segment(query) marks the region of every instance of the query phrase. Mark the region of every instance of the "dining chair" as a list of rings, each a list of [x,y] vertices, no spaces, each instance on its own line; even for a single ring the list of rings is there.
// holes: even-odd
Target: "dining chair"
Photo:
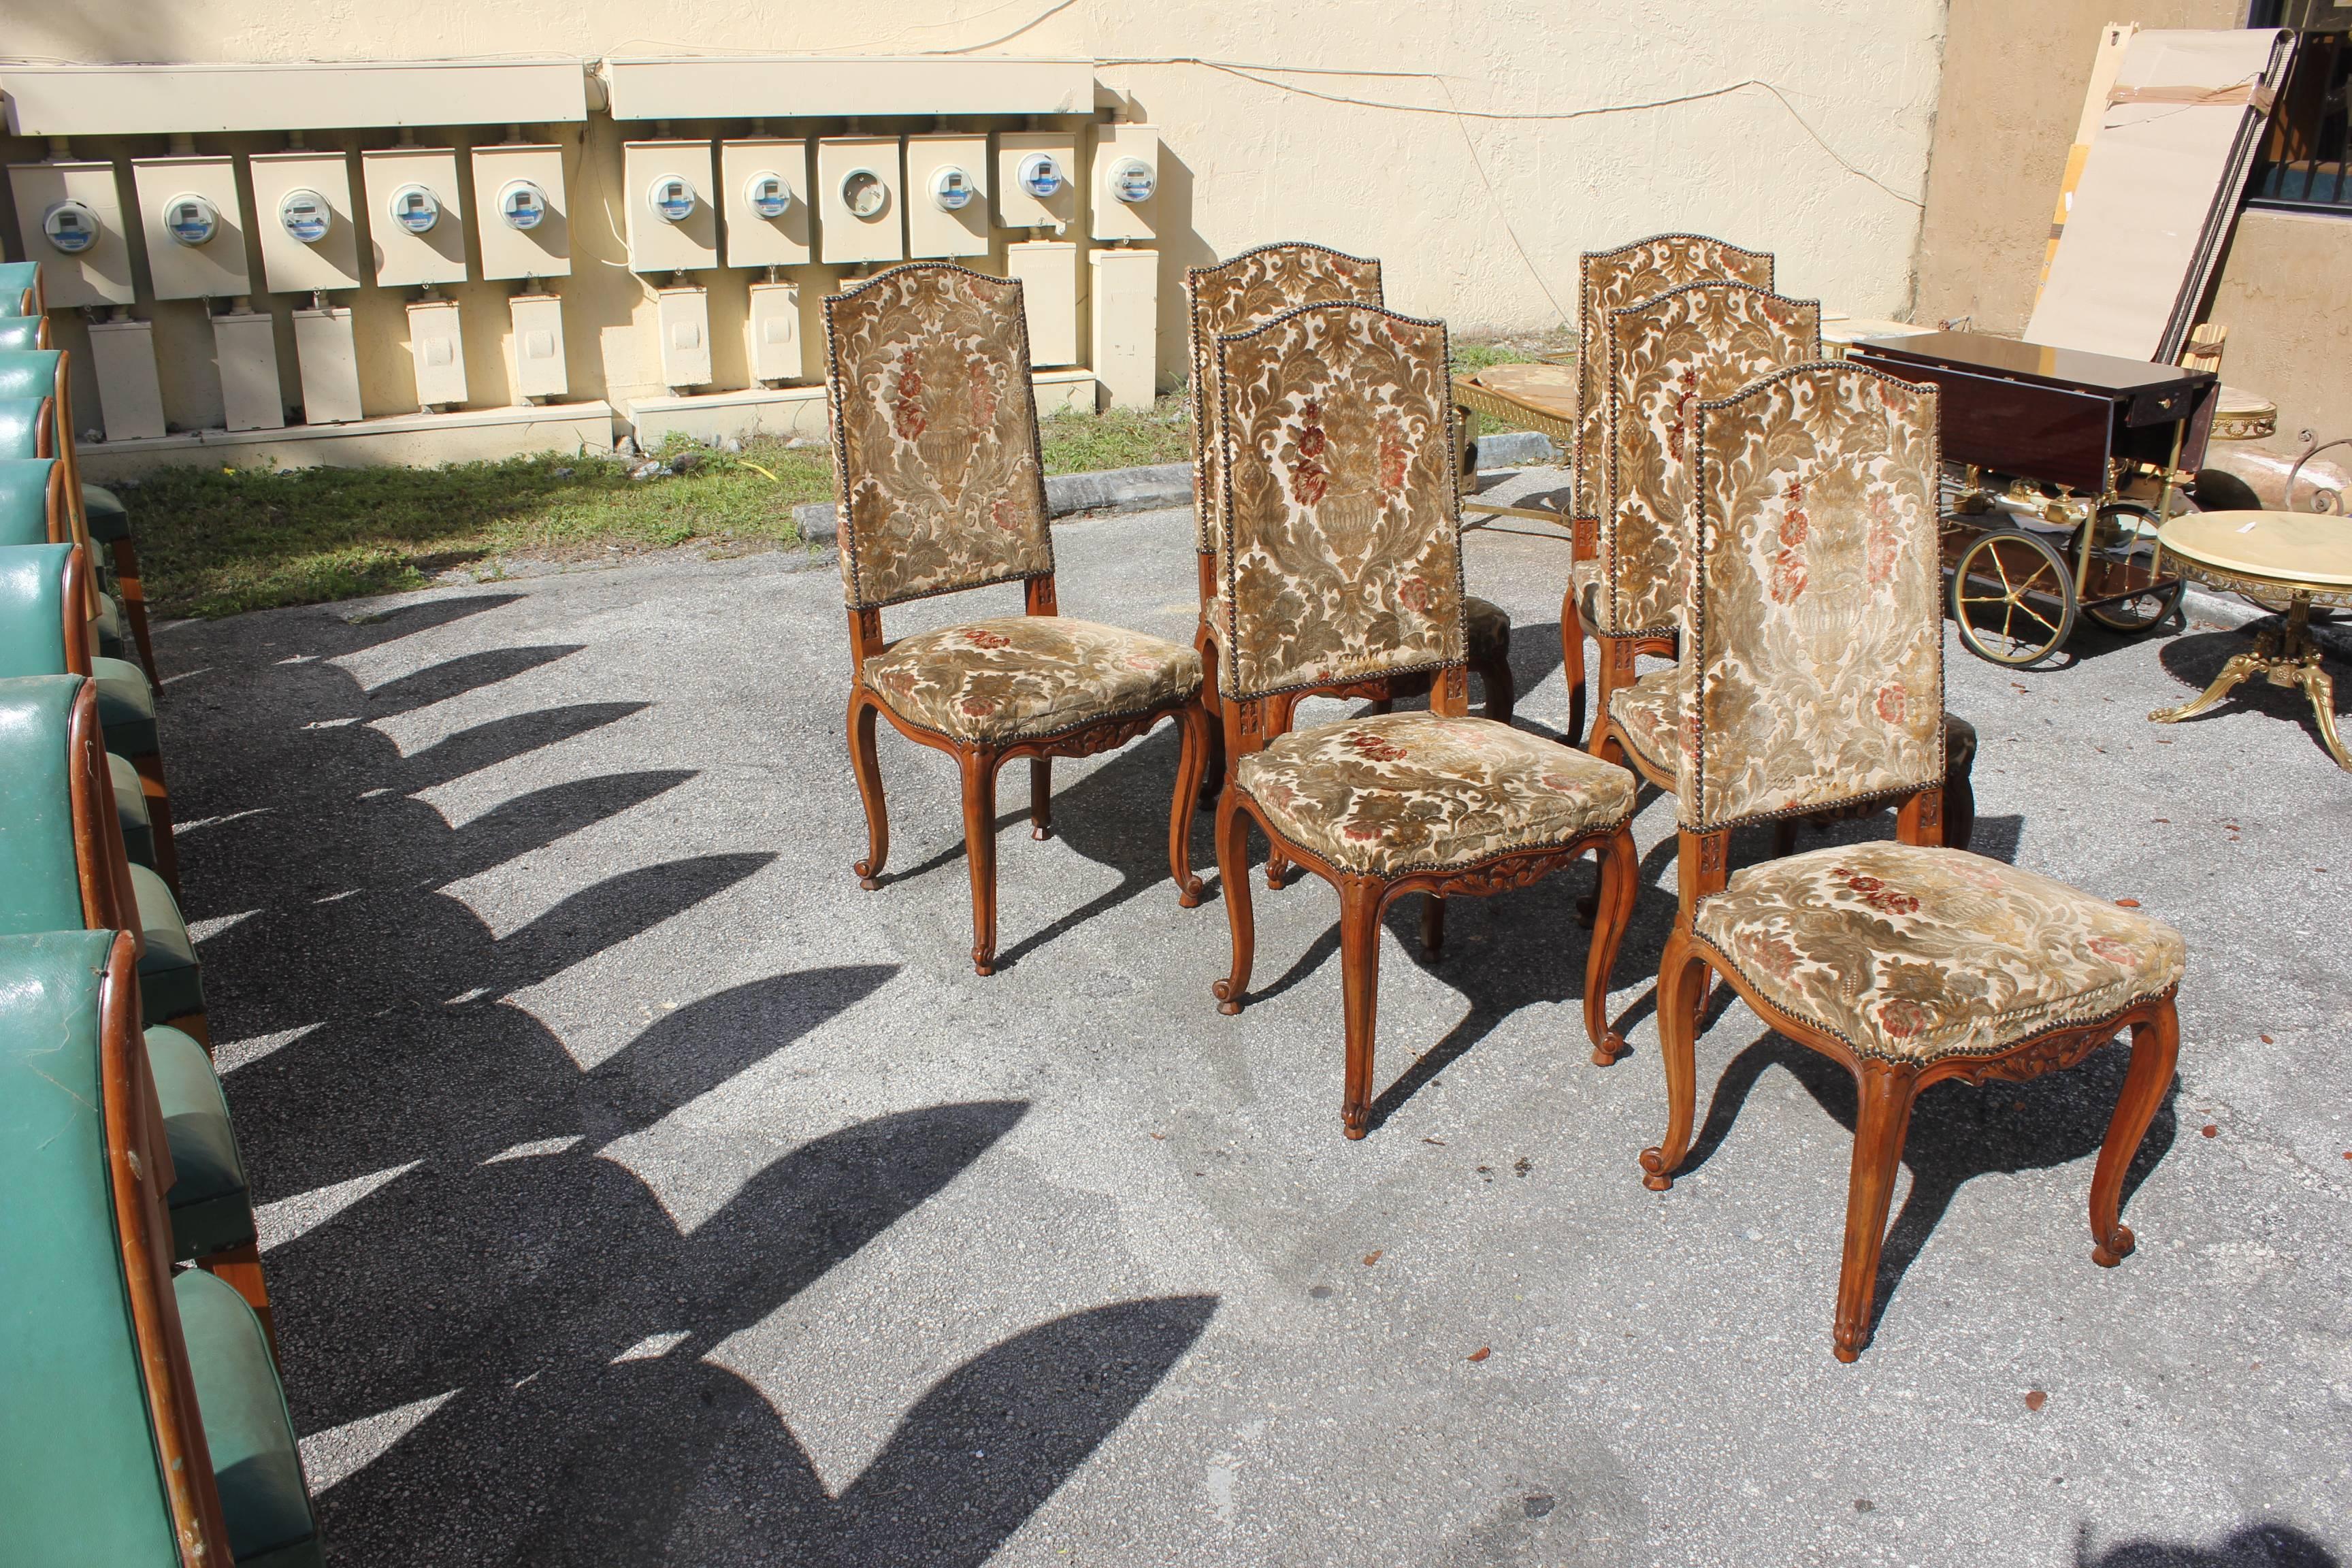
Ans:
[[[1323,877],[1339,894],[1345,1052],[1341,1115],[1346,1136],[1362,1138],[1370,1124],[1381,924],[1386,906],[1407,893],[1422,893],[1422,940],[1433,951],[1443,942],[1443,899],[1523,888],[1591,850],[1599,855],[1600,901],[1585,971],[1585,1024],[1597,1041],[1612,964],[1633,906],[1638,870],[1631,833],[1634,780],[1625,771],[1507,724],[1468,717],[1458,499],[1444,325],[1361,304],[1313,303],[1216,342],[1220,461],[1219,678],[1231,776],[1218,805],[1216,849],[1233,947],[1231,972],[1213,988],[1224,1014],[1239,1013],[1246,998],[1255,949],[1246,845],[1253,822],[1277,853]],[[1430,681],[1430,710],[1373,714],[1290,731],[1297,694],[1410,677]]]
[[[1858,1101],[1832,1344],[1839,1360],[1853,1361],[1868,1343],[1885,1226],[1913,1104],[1921,1089],[1942,1079],[2022,1079],[2074,1065],[2129,1027],[2132,1061],[2092,1177],[2089,1208],[2095,1262],[2112,1267],[2135,1246],[2118,1214],[2124,1174],[2171,1080],[2179,1044],[2174,992],[2186,964],[2182,938],[2159,921],[2035,873],[1943,845],[1940,817],[1945,771],[1937,391],[1848,363],[1795,366],[1692,411],[1692,560],[1683,618],[1690,697],[1674,739],[1678,820],[1678,913],[1659,969],[1657,1011],[1667,1098],[1666,1134],[1640,1157],[1647,1186],[1667,1191],[1690,1146],[1696,1096],[1695,1042],[1702,994],[1719,975],[1771,1029],[1843,1064],[1855,1076]],[[1899,803],[1895,840],[1837,845],[1728,869],[1728,840],[1737,828],[1861,805]]]
[[[1190,871],[1188,833],[1209,745],[1201,658],[1193,649],[1156,637],[1059,616],[1020,284],[940,262],[895,267],[824,300],[826,375],[841,522],[839,556],[854,667],[847,717],[850,754],[867,820],[868,853],[855,865],[863,888],[876,889],[888,852],[887,819],[876,746],[877,714],[908,739],[958,758],[973,904],[973,966],[984,976],[996,967],[995,779],[1004,762],[1030,759],[1033,837],[1050,836],[1051,758],[1089,756],[1121,745],[1170,719],[1182,736],[1169,836],[1170,868],[1183,908],[1197,904],[1202,884]],[[1015,582],[1024,587],[1025,615],[979,619],[887,641],[882,611],[916,599]]]

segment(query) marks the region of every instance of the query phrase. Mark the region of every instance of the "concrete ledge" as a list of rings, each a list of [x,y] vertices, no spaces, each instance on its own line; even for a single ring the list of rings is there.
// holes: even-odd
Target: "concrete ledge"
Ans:
[[[1507,468],[1552,466],[1560,462],[1563,455],[1549,437],[1535,431],[1490,431],[1480,434],[1474,441],[1474,465],[1477,471]]]
[[[454,462],[496,459],[539,452],[608,452],[613,445],[613,409],[608,403],[597,401],[374,418],[349,423],[240,432],[204,431],[131,440],[85,444],[78,449],[85,478],[102,484],[166,468],[196,465],[308,467],[436,466]]]
[[[822,439],[829,421],[824,388],[818,384],[775,388],[761,387],[685,395],[658,395],[625,400],[622,409],[640,445],[651,449],[673,434],[704,444],[760,435]],[[1090,370],[1077,369],[1033,373],[1033,381],[1040,415],[1070,409],[1092,413],[1096,405],[1096,379]]]

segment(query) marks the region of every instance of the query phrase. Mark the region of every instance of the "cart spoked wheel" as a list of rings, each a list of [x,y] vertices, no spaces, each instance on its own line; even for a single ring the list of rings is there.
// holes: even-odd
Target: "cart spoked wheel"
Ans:
[[[2094,521],[2094,552],[2121,565],[2134,577],[2155,578],[2158,521],[2154,509],[2137,502],[2118,501],[2101,507]],[[2083,612],[2102,626],[2119,632],[2137,633],[2157,625],[2171,615],[2180,603],[2186,585],[2177,578],[2143,593],[2082,605]]]
[[[1950,610],[1963,643],[1976,655],[1998,665],[2021,668],[2036,664],[2063,646],[2073,630],[2076,608],[2072,574],[2064,561],[2049,543],[2023,530],[1993,530],[1981,534],[1968,546],[1958,562],[1949,590]]]

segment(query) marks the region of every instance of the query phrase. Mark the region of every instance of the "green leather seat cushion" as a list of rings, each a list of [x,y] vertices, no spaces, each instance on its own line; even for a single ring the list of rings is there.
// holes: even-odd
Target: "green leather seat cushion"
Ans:
[[[223,1090],[207,1055],[195,1040],[178,1029],[160,1026],[146,1029],[144,1038],[175,1176],[166,1196],[173,1228],[175,1259],[184,1261],[254,1242],[256,1231],[249,1190]]]
[[[129,868],[146,950],[138,963],[145,1025],[162,1024],[178,1016],[205,1011],[200,970],[186,927],[167,884],[152,868],[134,865]]]
[[[150,810],[141,779],[134,766],[121,756],[110,752],[107,758],[115,808],[130,858],[138,865],[152,868],[154,864],[154,836]]]
[[[92,660],[91,673],[99,687],[98,708],[108,750],[133,758],[160,750],[152,688],[142,670],[135,664],[121,658],[100,658]]]
[[[135,662],[131,656],[132,646],[126,634],[126,615],[120,601],[110,591],[101,594],[95,625],[100,657],[124,662]]]
[[[257,1317],[232,1288],[200,1269],[181,1271],[173,1282],[206,1444],[210,1451],[234,1562],[240,1568],[294,1568],[320,1563],[319,1541],[291,1423],[269,1350]]]
[[[131,529],[127,510],[115,492],[103,487],[84,483],[82,489],[89,533],[94,541],[104,544],[130,536]]]

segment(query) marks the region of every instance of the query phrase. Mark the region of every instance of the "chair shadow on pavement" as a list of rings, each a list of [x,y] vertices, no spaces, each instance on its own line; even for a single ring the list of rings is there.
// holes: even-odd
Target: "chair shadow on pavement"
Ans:
[[[665,1126],[673,1112],[761,1068],[889,983],[895,964],[849,964],[766,975],[675,1005],[659,966],[617,967],[574,981],[573,1006],[642,1027],[608,1055],[584,1056],[513,998],[732,890],[769,864],[767,853],[709,853],[616,870],[499,936],[450,889],[565,837],[657,801],[697,776],[690,768],[589,774],[530,792],[453,828],[420,792],[630,717],[645,701],[540,709],[472,727],[405,755],[364,720],[476,690],[569,655],[570,647],[497,650],[448,659],[363,693],[332,659],[507,602],[478,595],[347,623],[319,614],[279,626],[276,647],[310,657],[241,675],[280,694],[232,742],[190,740],[187,780],[207,808],[272,807],[188,836],[192,889],[226,889],[242,916],[202,943],[214,1019],[229,1041],[292,1037],[223,1055],[248,1172],[262,1200],[294,1200],[263,1228],[295,1421],[331,1471],[312,1478],[324,1533],[337,1560],[374,1564],[658,1562],[976,1565],[994,1552],[1181,1361],[1216,1310],[1207,1295],[1121,1300],[1028,1328],[945,1374],[908,1411],[876,1460],[835,1497],[756,1379],[729,1369],[728,1342],[753,1330],[986,1155],[1027,1108],[1014,1100],[936,1105],[865,1120],[792,1147]],[[369,1423],[406,1411],[409,1423],[371,1438]]]
[[[2241,1528],[2215,1546],[2208,1547],[2145,1540],[2129,1541],[2095,1552],[2090,1546],[2088,1526],[2084,1526],[2075,1552],[2075,1568],[2342,1568],[2342,1559],[2326,1545],[2298,1529],[2271,1521]]]

